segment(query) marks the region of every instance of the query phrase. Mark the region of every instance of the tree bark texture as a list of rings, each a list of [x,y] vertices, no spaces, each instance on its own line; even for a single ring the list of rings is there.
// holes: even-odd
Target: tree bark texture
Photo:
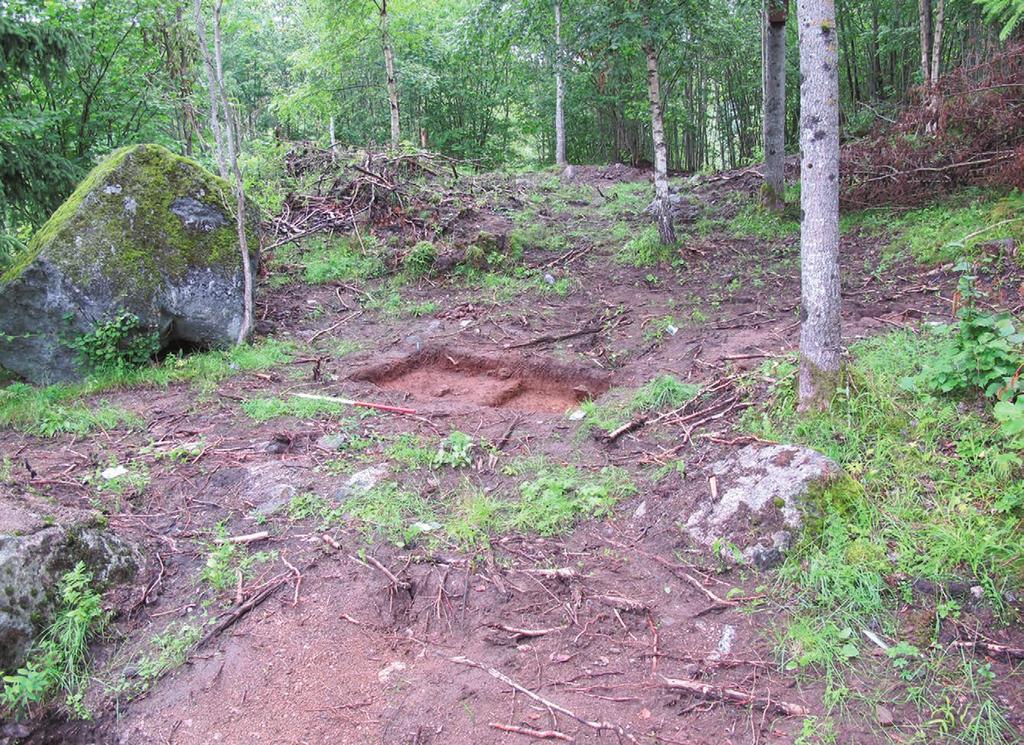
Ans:
[[[648,44],[646,48],[648,90],[650,107],[654,156],[654,181],[658,230],[661,242],[666,245],[675,244],[676,238],[672,217],[667,172],[667,151],[665,139],[657,54],[652,44]]]
[[[223,138],[220,127],[218,83],[215,74],[214,67],[206,37],[205,21],[202,10],[202,0],[194,0],[194,12],[199,44],[202,53],[207,80],[210,103],[210,123],[212,132],[214,136],[214,147],[218,163],[219,174],[223,179],[227,180],[229,176],[223,146]]]
[[[799,403],[801,410],[826,409],[839,382],[841,364],[840,291],[838,207],[839,203],[839,113],[838,46],[834,0],[797,0],[799,32],[801,84],[801,289],[802,303],[800,343]]]
[[[765,160],[762,193],[762,205],[769,210],[781,213],[784,206],[785,175],[784,170],[785,148],[785,44],[788,0],[765,0],[764,9],[765,13],[763,130]]]
[[[555,54],[556,90],[555,124],[556,146],[556,165],[561,168],[567,166],[566,152],[564,110],[565,89],[563,70],[563,64],[564,54],[561,35],[562,5],[561,0],[555,0],[554,6],[555,22],[555,35],[556,45]]]
[[[390,142],[392,150],[397,150],[400,143],[400,121],[399,100],[395,70],[394,55],[389,33],[389,21],[387,7],[387,0],[381,0],[378,5],[380,12],[380,29],[383,52],[385,63],[390,111]]]

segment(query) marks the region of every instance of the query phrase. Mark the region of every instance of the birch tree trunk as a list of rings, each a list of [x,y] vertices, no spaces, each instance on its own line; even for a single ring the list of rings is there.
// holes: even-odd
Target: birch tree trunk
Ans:
[[[379,0],[378,5],[379,11],[381,40],[385,63],[390,110],[390,142],[392,150],[397,150],[400,143],[400,130],[399,99],[395,72],[394,55],[389,33],[389,21],[387,9],[387,0]]]
[[[945,14],[945,0],[938,0],[932,21],[933,33],[933,39],[931,51],[930,84],[933,90],[938,84],[941,72],[942,49]]]
[[[665,141],[664,128],[657,55],[653,45],[649,42],[645,48],[647,63],[647,79],[651,116],[654,157],[655,208],[660,239],[663,245],[675,244],[676,238],[672,216],[667,174],[667,151]]]
[[[214,147],[218,163],[219,174],[223,179],[228,180],[228,171],[223,146],[223,139],[220,127],[218,85],[206,37],[205,22],[202,12],[202,0],[194,0],[194,14],[199,44],[203,59],[207,80],[210,103],[210,122],[215,142]]]
[[[762,203],[766,209],[780,213],[784,207],[785,176],[784,171],[785,145],[785,43],[788,0],[765,0],[764,7],[764,96],[763,133],[765,158]]]
[[[839,114],[838,47],[834,0],[797,0],[801,80],[801,270],[802,320],[800,338],[799,405],[801,410],[826,409],[839,382],[841,361],[840,292],[838,208],[839,200]]]
[[[918,0],[919,19],[920,49],[922,80],[923,85],[928,86],[931,79],[931,65],[930,67],[932,34],[931,27],[931,0]]]
[[[226,150],[233,177],[233,189],[236,199],[236,225],[242,262],[243,278],[243,317],[237,337],[237,344],[245,343],[251,335],[253,312],[253,276],[246,229],[246,205],[241,174],[238,164],[236,144],[236,130],[224,83],[222,66],[220,14],[223,0],[213,0],[213,26],[214,46],[212,91],[214,110],[219,106],[224,115],[224,127],[216,129],[215,134],[218,138],[218,153]],[[204,59],[209,60],[210,54],[205,35],[205,24],[202,13],[202,0],[195,0],[195,10],[198,36]]]
[[[559,168],[563,168],[567,165],[566,154],[564,114],[564,98],[565,94],[563,70],[563,60],[564,54],[561,35],[562,5],[561,0],[554,0],[556,50],[555,68],[556,76],[556,96],[555,119],[556,149],[556,164]]]

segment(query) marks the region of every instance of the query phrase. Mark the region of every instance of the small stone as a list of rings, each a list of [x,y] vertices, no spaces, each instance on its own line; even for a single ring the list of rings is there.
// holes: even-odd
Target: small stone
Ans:
[[[878,722],[881,726],[891,726],[894,722],[894,716],[891,710],[881,704],[877,704],[875,708],[876,717]]]
[[[387,665],[378,672],[378,678],[381,684],[386,684],[393,677],[395,673],[405,671],[407,666],[402,661],[393,661]]]
[[[586,414],[582,409],[576,409],[570,413],[568,417],[570,421],[579,421],[585,418]]]
[[[334,433],[322,436],[316,441],[317,446],[324,450],[333,451],[337,451],[342,449],[347,441],[347,438],[341,434]]]
[[[121,465],[110,467],[101,472],[101,477],[107,480],[112,480],[128,474],[128,469]]]
[[[970,592],[973,598],[977,601],[981,601],[984,597],[984,588],[979,585],[975,585],[970,588]]]
[[[646,500],[642,500],[633,513],[633,517],[637,519],[641,518],[645,516],[647,512],[647,505]]]
[[[543,276],[544,282],[550,285],[554,285],[556,281],[555,277],[552,274],[548,273]]]

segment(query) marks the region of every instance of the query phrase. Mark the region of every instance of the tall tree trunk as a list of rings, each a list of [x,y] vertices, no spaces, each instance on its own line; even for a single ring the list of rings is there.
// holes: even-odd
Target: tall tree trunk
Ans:
[[[562,8],[562,0],[555,0],[554,5],[556,48],[555,52],[556,94],[555,126],[556,144],[555,150],[556,158],[556,164],[559,168],[563,168],[567,165],[566,154],[564,111],[564,98],[565,94],[563,70],[564,53],[561,34]]]
[[[673,223],[667,173],[667,153],[665,139],[657,55],[652,43],[648,43],[645,49],[647,64],[647,75],[654,157],[654,179],[657,221],[660,239],[665,246],[677,242]]]
[[[390,145],[393,150],[397,150],[400,143],[400,120],[399,101],[394,60],[394,55],[389,33],[389,19],[387,9],[387,0],[379,0],[378,4],[380,23],[380,31],[387,78],[387,87],[390,110]]]
[[[780,213],[784,207],[785,109],[785,43],[788,0],[765,0],[764,9],[765,16],[763,130],[765,160],[764,169],[764,182],[762,188],[762,204],[766,209]]]
[[[931,59],[929,85],[934,89],[937,86],[941,72],[942,50],[945,15],[945,0],[938,0],[932,22],[933,32],[933,39],[931,53]]]
[[[800,341],[799,405],[802,410],[827,408],[840,379],[841,350],[838,203],[839,168],[838,49],[834,0],[797,0],[800,49],[801,91],[801,205],[803,215],[801,225],[801,271],[802,319]]]
[[[243,317],[237,334],[237,344],[245,343],[251,335],[253,323],[253,276],[246,229],[246,204],[243,187],[243,179],[238,165],[235,127],[223,79],[220,15],[223,0],[214,0],[213,10],[214,60],[212,85],[214,109],[220,108],[224,115],[224,128],[219,130],[225,142],[218,142],[218,152],[226,150],[233,177],[233,189],[236,199],[236,225],[242,262],[243,284]],[[209,61],[210,55],[205,36],[205,24],[202,12],[202,0],[195,0],[195,9],[197,32],[204,58]]]
[[[920,54],[921,63],[922,81],[923,85],[928,86],[931,79],[931,68],[930,64],[931,58],[932,29],[931,0],[918,0],[919,16]]]
[[[202,0],[194,0],[194,13],[197,31],[197,35],[203,59],[207,80],[210,103],[210,123],[214,138],[214,147],[218,163],[219,175],[227,181],[229,175],[223,147],[223,138],[220,127],[219,107],[219,87],[206,37],[205,26],[202,10]]]

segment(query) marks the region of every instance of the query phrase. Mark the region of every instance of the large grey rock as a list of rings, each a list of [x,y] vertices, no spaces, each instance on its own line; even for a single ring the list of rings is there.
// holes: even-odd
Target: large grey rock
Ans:
[[[93,574],[95,589],[101,590],[131,578],[142,562],[137,550],[97,524],[94,513],[60,508],[40,500],[29,501],[0,496],[0,671],[11,671],[24,662],[25,654],[34,638],[47,626],[56,608],[61,577],[81,560]]]
[[[838,464],[816,451],[805,447],[783,445],[749,445],[729,456],[712,464],[709,470],[716,483],[717,499],[712,493],[686,521],[685,529],[695,541],[708,547],[718,547],[724,559],[752,563],[764,569],[778,563],[793,543],[809,514],[815,514],[818,508],[817,499],[830,486],[849,478]]]
[[[31,240],[27,249],[0,278],[0,365],[34,382],[51,382],[81,378],[83,371],[67,342],[126,311],[140,318],[140,330],[157,331],[163,346],[176,342],[205,347],[225,347],[235,342],[243,319],[243,275],[234,217],[234,200],[229,184],[190,160],[177,156],[157,145],[135,145],[114,152],[92,170],[75,191]],[[254,212],[248,216],[253,270],[256,266],[257,222]]]

